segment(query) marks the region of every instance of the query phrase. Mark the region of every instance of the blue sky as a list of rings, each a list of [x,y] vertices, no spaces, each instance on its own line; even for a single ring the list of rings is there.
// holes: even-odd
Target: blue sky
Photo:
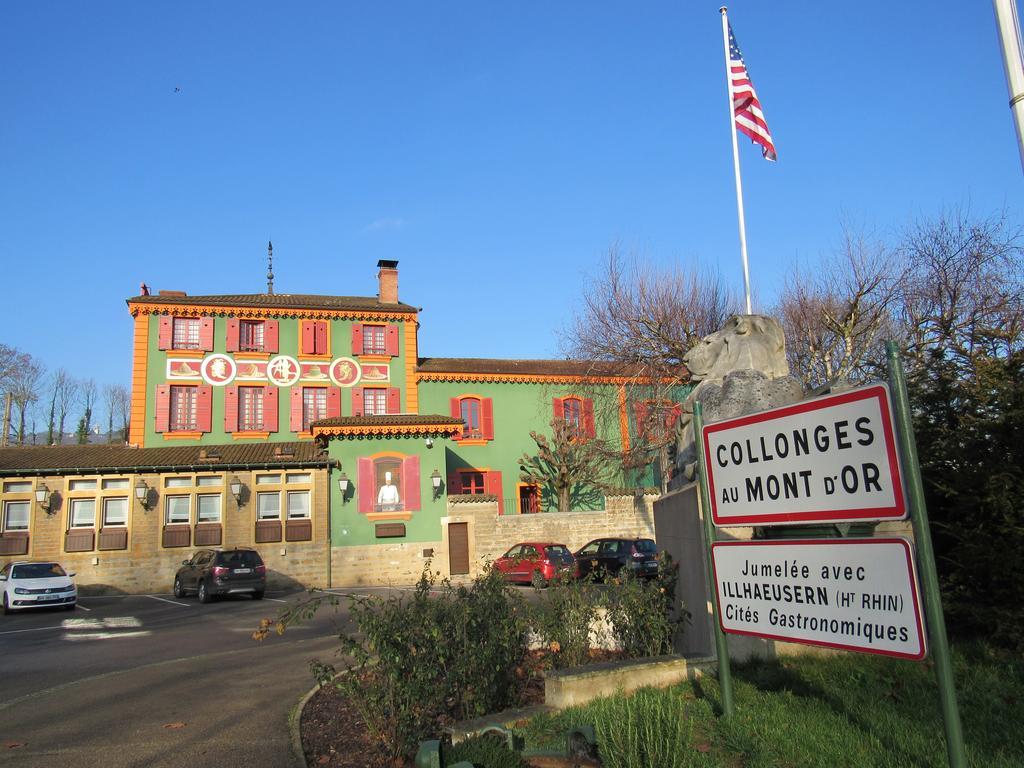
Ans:
[[[613,243],[659,264],[704,262],[742,289],[720,17],[717,3],[260,2],[4,2],[0,8],[0,247],[5,285],[0,339],[83,378],[129,383],[131,323],[124,302],[141,283],[198,294],[265,291],[265,242],[274,239],[276,292],[374,295],[377,259],[399,260],[401,300],[422,307],[421,355],[526,358],[558,356],[558,331],[569,322],[587,280]],[[740,136],[752,281],[762,306],[772,302],[792,262],[808,264],[836,248],[844,219],[888,237],[914,218],[964,204],[980,215],[1004,209],[1019,222],[1022,178],[991,4],[954,2],[764,3],[747,0],[730,6],[730,17],[775,138],[780,162],[771,165]]]

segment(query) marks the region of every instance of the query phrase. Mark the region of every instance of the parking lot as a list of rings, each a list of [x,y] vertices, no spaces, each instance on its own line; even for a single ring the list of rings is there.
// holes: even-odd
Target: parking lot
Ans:
[[[342,599],[340,609],[324,608],[314,619],[258,643],[250,637],[262,618],[272,618],[307,594],[269,592],[261,602],[244,595],[201,604],[193,597],[178,599],[169,594],[81,597],[77,610],[39,609],[0,617],[0,673],[4,694],[0,706],[0,744],[7,765],[50,765],[56,758],[79,765],[292,765],[294,757],[287,725],[290,710],[313,682],[307,666],[312,658],[335,662],[336,635],[347,623],[347,601]],[[384,590],[334,590],[338,595],[379,593]]]

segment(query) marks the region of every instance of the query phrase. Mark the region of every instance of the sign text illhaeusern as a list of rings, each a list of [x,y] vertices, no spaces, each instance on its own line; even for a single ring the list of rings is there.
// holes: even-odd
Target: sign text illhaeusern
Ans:
[[[905,519],[907,512],[900,476],[887,386],[878,384],[704,426],[703,437],[712,516],[716,526],[734,526]]]
[[[910,543],[902,538],[860,539],[745,541],[716,542],[712,547],[712,552],[721,628],[726,632],[913,659],[925,658],[926,646],[918,589]]]

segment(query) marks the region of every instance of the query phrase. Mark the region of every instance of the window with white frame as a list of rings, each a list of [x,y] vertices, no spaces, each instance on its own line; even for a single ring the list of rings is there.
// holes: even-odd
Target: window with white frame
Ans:
[[[90,528],[94,527],[96,518],[96,500],[93,498],[78,498],[70,500],[70,528]]]
[[[102,524],[104,528],[111,527],[122,527],[127,525],[128,513],[128,497],[108,497],[103,500],[103,517]]]
[[[191,496],[187,495],[171,495],[165,496],[166,524],[170,525],[177,524],[189,524],[191,519]]]
[[[261,492],[257,493],[257,518],[260,520],[280,520],[281,513],[280,498],[280,492]]]
[[[221,523],[221,502],[222,498],[220,494],[201,494],[197,496],[197,523]]]
[[[4,503],[2,526],[2,530],[7,531],[27,531],[29,527],[31,506],[31,502],[26,500],[11,500]]]
[[[310,495],[309,491],[287,491],[287,505],[288,519],[310,519]]]
[[[173,318],[172,334],[172,349],[198,349],[200,340],[200,328],[201,322],[199,318]]]

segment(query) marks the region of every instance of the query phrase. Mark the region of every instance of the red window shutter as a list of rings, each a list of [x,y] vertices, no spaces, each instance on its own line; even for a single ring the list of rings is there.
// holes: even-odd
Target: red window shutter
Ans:
[[[279,332],[277,320],[266,320],[264,324],[264,352],[271,353],[277,353],[279,345]]]
[[[454,418],[461,418],[461,399],[453,396],[450,400],[450,415]]]
[[[328,325],[327,321],[315,321],[315,352],[318,354],[326,354],[328,350]]]
[[[484,474],[484,493],[496,495],[498,500],[498,514],[504,514],[503,507],[503,495],[502,476],[500,471],[489,471]]]
[[[595,438],[596,434],[594,412],[594,408],[592,399],[587,398],[582,401],[583,430],[586,437]]]
[[[200,320],[199,341],[199,349],[203,351],[213,351],[214,324],[214,318],[210,317],[205,317]]]
[[[447,495],[457,495],[462,493],[461,476],[457,471],[452,471],[447,474],[447,484],[446,491]]]
[[[362,323],[354,323],[351,328],[352,334],[352,354],[357,356],[363,354],[363,342]]]
[[[353,387],[351,391],[352,393],[352,416],[363,416],[363,388],[359,387]]]
[[[638,437],[644,438],[646,430],[647,406],[644,402],[637,402],[633,404],[634,417],[636,428],[636,433]]]
[[[358,496],[358,510],[362,513],[369,513],[373,512],[377,494],[372,459],[361,457],[357,459],[357,479],[356,492]]]
[[[158,346],[158,350],[167,350],[171,349],[173,340],[173,318],[165,315],[159,317]]]
[[[292,386],[290,392],[290,431],[297,433],[302,432],[303,399],[302,394],[304,389],[299,386]]]
[[[492,398],[481,398],[481,430],[485,439],[494,440],[493,403]]]
[[[676,403],[672,408],[668,417],[667,428],[668,426],[669,431],[673,430],[681,415],[681,404]]]
[[[226,345],[226,352],[235,352],[239,350],[240,321],[236,318],[227,318]]]
[[[385,331],[385,354],[396,357],[399,353],[399,337],[397,325],[387,325]]]
[[[279,390],[275,387],[266,387],[263,391],[263,426],[265,431],[273,433],[278,431],[279,415],[279,398],[278,394]]]
[[[392,414],[401,413],[400,393],[400,389],[392,387],[388,389],[387,400],[387,413]]]
[[[341,404],[340,400],[341,390],[335,387],[330,387],[327,392],[326,407],[327,418],[337,418],[341,416]]]
[[[313,354],[315,349],[315,321],[300,321],[300,353],[305,354]]]
[[[155,431],[159,433],[169,431],[170,415],[170,385],[158,385],[156,391],[155,416],[156,423],[155,427]]]
[[[230,433],[237,431],[239,422],[238,405],[238,386],[232,385],[224,387],[224,431]]]
[[[212,431],[212,393],[213,387],[209,385],[202,385],[197,388],[196,396],[197,400],[196,406],[197,424],[198,431],[206,433]]]
[[[564,421],[564,400],[561,398],[553,398],[553,417],[555,421]]]
[[[404,502],[404,508],[409,511],[418,511],[421,507],[420,468],[420,460],[418,456],[409,456],[403,460],[402,467]]]

